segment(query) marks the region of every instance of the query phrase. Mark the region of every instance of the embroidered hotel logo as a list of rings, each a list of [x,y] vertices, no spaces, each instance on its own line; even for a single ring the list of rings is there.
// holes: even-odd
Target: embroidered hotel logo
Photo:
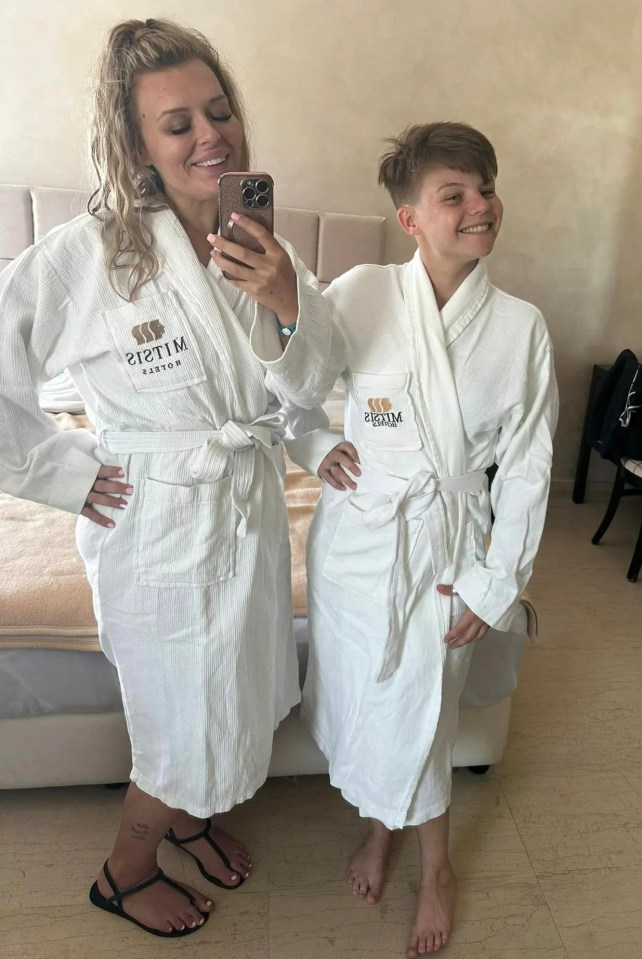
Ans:
[[[367,404],[370,412],[364,413],[364,422],[370,424],[373,428],[382,426],[391,427],[396,427],[403,422],[401,412],[394,412],[391,400],[387,397],[372,397],[367,400]]]
[[[138,325],[133,327],[131,331],[134,338],[137,344],[141,345],[159,340],[166,331],[160,320],[156,319]]]
[[[125,358],[128,366],[137,368],[137,372],[143,376],[170,371],[181,365],[181,355],[190,349],[185,337],[181,335],[146,348],[126,353]],[[156,319],[139,324],[132,328],[131,332],[138,345],[148,344],[160,340],[165,332],[165,328],[160,320]]]

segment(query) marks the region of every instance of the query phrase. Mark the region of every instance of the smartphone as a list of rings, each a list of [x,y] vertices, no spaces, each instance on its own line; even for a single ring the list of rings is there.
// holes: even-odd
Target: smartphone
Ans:
[[[259,172],[230,172],[222,175],[218,180],[219,194],[219,232],[226,239],[255,252],[264,253],[264,249],[256,240],[229,218],[234,211],[252,218],[273,234],[274,190],[273,178],[268,174]]]

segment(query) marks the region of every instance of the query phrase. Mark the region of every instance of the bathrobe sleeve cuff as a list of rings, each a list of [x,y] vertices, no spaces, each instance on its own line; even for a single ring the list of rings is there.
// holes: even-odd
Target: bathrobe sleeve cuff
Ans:
[[[292,439],[286,439],[284,444],[291,460],[311,474],[316,475],[319,467],[323,459],[335,446],[344,441],[345,437],[342,432],[329,429],[317,429]]]
[[[488,625],[500,631],[509,631],[519,602],[520,596],[516,583],[501,582],[490,570],[477,563],[457,579],[453,585],[465,604]]]

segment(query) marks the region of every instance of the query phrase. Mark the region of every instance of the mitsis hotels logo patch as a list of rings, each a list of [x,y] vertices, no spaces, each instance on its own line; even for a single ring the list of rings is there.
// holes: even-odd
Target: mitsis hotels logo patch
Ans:
[[[128,366],[140,367],[140,374],[145,375],[169,371],[181,365],[180,354],[188,350],[189,348],[184,336],[179,336],[151,346],[149,345],[144,349],[128,352],[124,355]],[[159,340],[165,333],[165,328],[159,319],[154,319],[135,326],[131,329],[132,336],[138,345],[154,343]]]
[[[396,427],[403,422],[401,412],[395,412],[391,400],[387,397],[372,397],[367,400],[369,412],[364,412],[364,422],[371,425],[371,427]]]

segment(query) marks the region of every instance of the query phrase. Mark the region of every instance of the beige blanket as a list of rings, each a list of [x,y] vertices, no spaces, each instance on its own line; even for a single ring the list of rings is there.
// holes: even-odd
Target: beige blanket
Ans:
[[[0,648],[49,648],[83,650],[99,650],[90,589],[75,544],[76,516],[0,493],[0,524],[2,548],[0,552]],[[308,529],[320,491],[320,482],[289,462],[286,480],[286,501],[288,506],[292,552],[293,603],[295,615],[306,615],[305,545]],[[88,425],[84,417],[65,413],[56,416],[64,429]]]

